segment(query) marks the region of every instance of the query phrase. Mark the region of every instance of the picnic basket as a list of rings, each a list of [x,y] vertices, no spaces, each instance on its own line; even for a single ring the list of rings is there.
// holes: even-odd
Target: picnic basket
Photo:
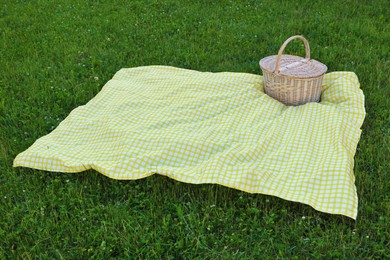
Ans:
[[[297,35],[289,38],[282,45],[277,55],[269,56],[260,60],[259,64],[264,76],[264,87],[265,93],[277,100],[287,105],[294,105],[292,106],[302,105],[308,102],[320,102],[323,76],[327,70],[327,66],[317,61],[310,58],[310,49],[308,41],[302,36]],[[288,43],[295,39],[303,41],[306,51],[306,57],[304,58],[298,56],[282,54]]]

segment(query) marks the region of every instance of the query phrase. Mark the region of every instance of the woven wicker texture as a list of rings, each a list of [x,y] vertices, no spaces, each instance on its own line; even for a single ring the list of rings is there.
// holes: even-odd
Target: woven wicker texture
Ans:
[[[320,100],[323,76],[327,70],[327,66],[315,60],[310,59],[310,49],[308,41],[303,36],[293,36],[286,40],[281,47],[277,55],[266,57],[260,60],[259,64],[263,72],[265,84],[264,89],[267,94],[281,102],[287,105],[301,105],[310,102],[317,102]],[[290,55],[283,55],[283,52],[288,43],[295,39],[299,39],[303,41],[306,49],[306,58]]]
[[[348,72],[337,72],[326,74],[324,78],[324,88],[321,104],[313,103],[297,107],[286,107],[263,93],[263,76],[244,73],[211,73],[160,66],[150,66],[119,70],[97,95],[85,105],[77,108],[48,135],[39,139],[26,151],[18,155],[13,165],[59,172],[79,172],[90,169],[94,169],[111,178],[120,179],[139,179],[155,174],[161,174],[180,181],[197,184],[204,183],[215,183],[253,193],[263,193],[311,205],[317,210],[357,218],[357,196],[354,183],[353,158],[360,135],[360,129],[365,115],[364,106],[364,97],[355,74]]]

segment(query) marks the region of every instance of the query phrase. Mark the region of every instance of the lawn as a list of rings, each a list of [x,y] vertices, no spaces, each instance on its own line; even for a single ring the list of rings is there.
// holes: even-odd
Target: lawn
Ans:
[[[44,259],[117,258],[247,258],[252,259],[271,258],[362,258],[375,259],[390,258],[390,185],[390,82],[390,4],[387,0],[371,1],[180,1],[175,0],[157,1],[44,1],[2,1],[0,6],[0,258]],[[152,65],[167,65],[203,71],[233,71],[260,74],[258,61],[263,57],[275,54],[285,39],[296,34],[304,35],[310,42],[312,58],[325,63],[331,71],[353,71],[358,75],[365,98],[367,115],[355,157],[355,181],[359,198],[359,212],[356,222],[346,217],[318,212],[309,206],[259,194],[251,194],[217,185],[197,185],[181,183],[158,175],[135,181],[116,181],[93,171],[74,174],[49,172],[11,167],[14,157],[27,148],[38,138],[50,132],[75,108],[90,101],[119,68]],[[285,52],[304,56],[304,50],[298,40],[290,44]]]

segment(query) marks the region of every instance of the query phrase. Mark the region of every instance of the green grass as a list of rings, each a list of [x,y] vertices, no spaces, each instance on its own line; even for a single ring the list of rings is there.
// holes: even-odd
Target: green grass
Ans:
[[[283,258],[390,258],[390,201],[389,197],[390,145],[390,54],[389,1],[375,1],[181,1],[174,0],[160,1],[67,1],[0,1],[0,258],[44,258],[67,259],[116,257],[121,258]],[[13,158],[20,152],[26,149],[38,138],[48,133],[76,107],[84,104],[96,95],[119,68],[159,64],[206,71],[239,71],[259,74],[258,59],[276,53],[284,40],[295,34],[303,34],[310,41],[312,57],[328,65],[329,71],[353,70],[359,77],[366,99],[367,114],[355,159],[356,184],[359,198],[359,213],[357,222],[342,216],[320,213],[308,206],[261,194],[250,194],[216,185],[195,185],[180,183],[158,175],[135,181],[115,181],[93,171],[75,174],[55,173],[12,167]],[[304,56],[301,44],[295,41],[287,47],[286,52]]]

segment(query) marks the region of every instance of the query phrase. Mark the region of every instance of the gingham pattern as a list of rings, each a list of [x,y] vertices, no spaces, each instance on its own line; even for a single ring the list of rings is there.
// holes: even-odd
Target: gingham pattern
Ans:
[[[264,94],[262,76],[243,73],[208,73],[163,66],[148,66],[121,70],[106,84],[98,95],[85,105],[77,108],[51,133],[39,139],[28,149],[16,157],[14,165],[59,172],[79,172],[92,168],[111,178],[120,179],[138,179],[157,173],[188,183],[216,183],[252,193],[268,194],[310,205],[320,211],[348,216],[355,219],[357,214],[357,199],[353,171],[355,150],[360,136],[360,129],[365,115],[364,97],[355,74],[350,72],[337,72],[326,74],[321,103],[309,103],[302,106],[288,107]]]

